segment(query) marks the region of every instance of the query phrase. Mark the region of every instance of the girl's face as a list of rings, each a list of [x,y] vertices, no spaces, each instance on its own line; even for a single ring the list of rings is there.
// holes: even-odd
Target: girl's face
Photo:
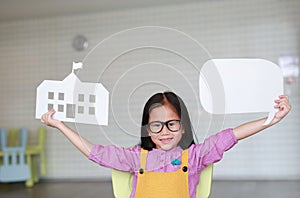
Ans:
[[[156,145],[157,150],[158,149],[165,150],[165,151],[170,150],[176,147],[181,139],[184,132],[184,131],[183,127],[180,127],[180,131],[174,132],[170,131],[164,124],[163,128],[160,133],[153,133],[147,129],[148,133],[152,140]],[[180,120],[180,118],[177,114],[174,108],[174,107],[169,104],[164,104],[166,105],[159,106],[152,109],[149,115],[149,123],[155,121],[166,122],[170,120]]]

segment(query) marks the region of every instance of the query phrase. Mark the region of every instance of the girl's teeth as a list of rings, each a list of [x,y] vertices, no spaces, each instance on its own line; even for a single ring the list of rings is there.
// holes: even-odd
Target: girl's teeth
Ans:
[[[162,139],[161,142],[165,144],[168,144],[171,140],[171,138],[167,138],[169,139]]]

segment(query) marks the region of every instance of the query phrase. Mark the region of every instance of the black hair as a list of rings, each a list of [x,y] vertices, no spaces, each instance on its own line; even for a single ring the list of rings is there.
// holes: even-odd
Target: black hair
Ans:
[[[185,132],[182,137],[179,143],[179,145],[182,149],[186,149],[191,146],[194,142],[193,133],[190,118],[186,107],[184,103],[181,98],[174,93],[172,92],[165,92],[161,93],[157,93],[150,97],[148,101],[146,103],[144,107],[141,126],[141,147],[144,149],[149,151],[156,147],[155,143],[151,140],[151,138],[148,133],[146,126],[148,124],[149,120],[149,115],[153,107],[154,108],[158,106],[156,105],[159,105],[170,104],[176,111],[181,120],[181,123],[183,127]]]

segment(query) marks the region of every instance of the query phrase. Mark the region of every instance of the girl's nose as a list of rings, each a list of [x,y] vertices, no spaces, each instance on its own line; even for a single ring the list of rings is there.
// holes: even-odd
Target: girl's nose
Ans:
[[[170,132],[167,126],[165,125],[164,124],[161,132],[162,136],[163,134],[167,134],[170,133]]]

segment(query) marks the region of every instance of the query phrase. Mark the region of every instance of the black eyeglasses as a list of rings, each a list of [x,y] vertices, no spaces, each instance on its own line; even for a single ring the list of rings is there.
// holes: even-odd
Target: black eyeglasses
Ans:
[[[153,133],[160,133],[162,130],[163,128],[165,124],[167,128],[172,132],[176,132],[180,130],[181,126],[181,124],[180,120],[171,120],[164,122],[158,121],[154,121],[147,124],[147,128]]]

